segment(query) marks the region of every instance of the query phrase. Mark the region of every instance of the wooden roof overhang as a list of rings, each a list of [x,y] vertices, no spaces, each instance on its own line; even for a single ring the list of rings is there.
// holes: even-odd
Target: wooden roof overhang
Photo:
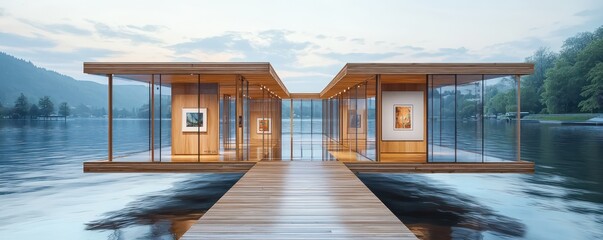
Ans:
[[[164,63],[160,62],[146,63],[116,62],[85,62],[83,66],[84,68],[84,73],[100,75],[105,75],[112,74],[120,77],[142,82],[150,82],[151,74],[160,75],[162,84],[166,85],[174,83],[197,83],[200,77],[202,83],[220,83],[224,85],[233,85],[238,75],[244,77],[251,85],[263,86],[268,90],[281,98],[289,98],[290,94],[273,68],[270,63],[261,62],[255,63],[219,63],[215,62],[199,63]]]
[[[318,93],[291,93],[291,99],[320,99],[320,94]]]
[[[525,75],[534,73],[534,64],[530,63],[347,63],[324,89],[320,93],[320,98],[329,98],[349,88],[378,74],[389,74],[393,75],[398,74],[480,74],[505,75]]]

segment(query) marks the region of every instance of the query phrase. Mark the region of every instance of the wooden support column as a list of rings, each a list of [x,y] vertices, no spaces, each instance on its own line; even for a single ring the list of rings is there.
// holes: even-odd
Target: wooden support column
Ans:
[[[112,161],[113,159],[113,140],[112,142],[113,136],[113,97],[112,99],[113,93],[113,76],[112,74],[108,74],[108,125],[108,161]]]

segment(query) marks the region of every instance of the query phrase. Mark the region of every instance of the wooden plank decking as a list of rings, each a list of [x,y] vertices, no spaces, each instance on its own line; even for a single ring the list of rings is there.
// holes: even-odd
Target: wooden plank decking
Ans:
[[[258,162],[209,210],[188,231],[181,239],[418,239],[342,162]]]

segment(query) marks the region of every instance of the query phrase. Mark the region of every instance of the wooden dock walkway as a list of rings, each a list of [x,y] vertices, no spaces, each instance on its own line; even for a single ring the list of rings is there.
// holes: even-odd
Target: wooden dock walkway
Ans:
[[[349,239],[418,239],[342,162],[258,162],[210,209],[180,239]]]

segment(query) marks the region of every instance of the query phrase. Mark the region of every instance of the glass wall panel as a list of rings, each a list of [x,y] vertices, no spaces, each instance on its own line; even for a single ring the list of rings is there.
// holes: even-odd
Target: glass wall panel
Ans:
[[[429,140],[428,148],[431,153],[431,162],[456,162],[455,148],[456,140],[456,107],[456,75],[434,75],[429,77],[432,88],[428,99],[430,103],[428,107],[431,114],[429,127],[431,130],[431,136]]]
[[[342,118],[343,113],[348,114],[348,109],[340,109],[342,99],[341,94],[339,94],[323,101],[323,108],[325,109],[322,113],[324,124],[324,138],[322,148],[322,160],[336,160],[335,155],[346,154],[350,151],[349,146],[342,146],[343,141],[350,142],[347,126],[343,123],[348,116]],[[340,137],[340,133],[345,135],[344,137]],[[346,101],[350,101],[347,98]]]
[[[153,119],[155,131],[154,134],[154,161],[171,161],[171,129],[172,125],[171,118],[171,86],[169,82],[163,81],[162,75],[153,75],[154,82],[153,86],[154,102],[154,115]]]
[[[356,122],[354,122],[356,131],[356,144],[357,152],[366,157],[367,155],[367,114],[366,83],[361,83],[356,88]]]
[[[151,137],[152,123],[150,104],[153,93],[151,86],[152,75],[115,75],[113,78],[112,113],[113,117],[112,121],[113,127],[112,131],[113,161],[151,161],[151,151],[153,142]]]
[[[482,134],[483,130],[482,107],[482,75],[457,75],[456,98],[456,155],[457,162],[482,162]]]
[[[249,114],[249,122],[250,126],[249,133],[249,161],[258,161],[262,159],[263,151],[263,135],[261,131],[259,131],[258,125],[263,117],[262,105],[263,93],[261,86],[255,85],[248,85],[249,100],[249,104],[248,108]]]
[[[292,128],[291,130],[292,124],[291,118],[292,116],[291,106],[292,100],[288,99],[283,101],[282,100],[281,110],[282,108],[281,115],[282,120],[281,127],[282,132],[281,146],[282,152],[281,152],[283,160],[290,160],[292,157]]]
[[[242,114],[242,124],[239,122],[241,121],[235,113],[236,121],[235,119],[236,125],[236,129],[241,129],[243,142],[242,146],[243,156],[243,160],[249,160],[251,155],[251,146],[250,148],[251,140],[251,107],[250,108],[251,100],[250,93],[249,89],[250,89],[249,83],[246,79],[242,79],[243,91],[243,96],[242,101],[243,99]]]
[[[367,125],[366,129],[367,133],[366,140],[367,144],[366,145],[367,150],[366,151],[366,157],[371,160],[376,160],[376,138],[377,140],[376,133],[376,78],[374,77],[367,81],[366,88],[366,110],[367,122],[366,120]]]
[[[332,110],[333,114],[332,125],[332,130],[333,136],[332,138],[336,141],[341,142],[341,126],[342,128],[341,119],[341,109],[342,97],[343,96],[339,95],[333,98],[333,106]]]
[[[359,116],[358,109],[358,89],[356,85],[350,89],[350,109],[348,117],[348,128],[350,135],[351,142],[350,147],[353,151],[358,153],[360,152],[358,140],[358,134],[360,130],[361,117]]]
[[[428,80],[428,159],[432,162],[499,162],[519,159],[518,152],[518,135],[517,127],[518,123],[517,110],[517,81],[514,76],[498,75],[429,75]]]
[[[322,130],[323,126],[321,109],[323,108],[321,100],[309,99],[292,99],[282,105],[283,128],[284,133],[283,136],[283,157],[295,160],[321,160],[323,155],[322,151]],[[293,130],[288,132],[288,128]],[[287,150],[288,147],[292,150]]]
[[[320,143],[321,140],[322,142],[322,134],[323,122],[322,118],[324,111],[322,111],[323,107],[323,105],[322,100],[318,99],[312,99],[310,100],[312,108],[311,111],[312,113],[310,117],[312,120],[312,126],[311,130],[312,134],[312,141],[316,143]]]
[[[427,109],[427,137],[428,141],[427,150],[427,157],[428,161],[433,161],[434,155],[433,146],[435,145],[433,139],[437,135],[439,127],[439,122],[434,114],[439,112],[439,91],[434,86],[433,75],[428,75],[427,80],[427,92],[428,96]]]
[[[281,99],[276,96],[273,96],[273,106],[272,111],[273,109],[272,117],[274,120],[274,124],[273,131],[274,129],[273,140],[273,151],[272,149],[273,154],[272,159],[278,160],[282,159],[282,143],[281,145],[282,139],[282,103]]]
[[[341,116],[340,114],[341,122],[340,120],[341,128],[341,134],[342,142],[341,140],[342,145],[348,148],[350,148],[351,147],[348,126],[349,111],[351,106],[350,105],[351,99],[350,101],[349,91],[345,90],[343,94],[342,92],[341,105]]]
[[[221,118],[220,119],[220,137],[221,153],[225,153],[230,151],[234,151],[236,147],[236,130],[234,126],[236,106],[235,96],[231,94],[226,93],[222,93],[220,105]]]
[[[243,125],[239,125],[239,120],[238,115],[243,116],[246,102],[242,102],[243,108],[237,106],[237,99],[239,98],[244,101],[248,98],[242,96],[247,96],[245,80],[237,76],[233,76],[231,81],[222,81],[219,86],[220,124],[219,128],[220,130],[219,142],[220,140],[219,159],[227,161],[244,160],[249,158],[246,156],[248,142],[245,137],[249,137],[243,133],[242,138],[243,139],[237,140],[237,135],[246,130]],[[239,144],[236,143],[240,140]]]
[[[300,145],[301,143],[299,142],[303,127],[302,124],[302,101],[298,99],[291,99],[292,109],[292,117],[291,121],[292,127],[292,134],[291,132],[292,142],[291,159],[302,159],[302,151]]]
[[[489,162],[493,162],[505,160],[517,160],[517,124],[518,118],[516,118],[517,106],[517,81],[514,76],[500,75],[484,75],[484,110],[486,118],[484,125],[484,161]]]

